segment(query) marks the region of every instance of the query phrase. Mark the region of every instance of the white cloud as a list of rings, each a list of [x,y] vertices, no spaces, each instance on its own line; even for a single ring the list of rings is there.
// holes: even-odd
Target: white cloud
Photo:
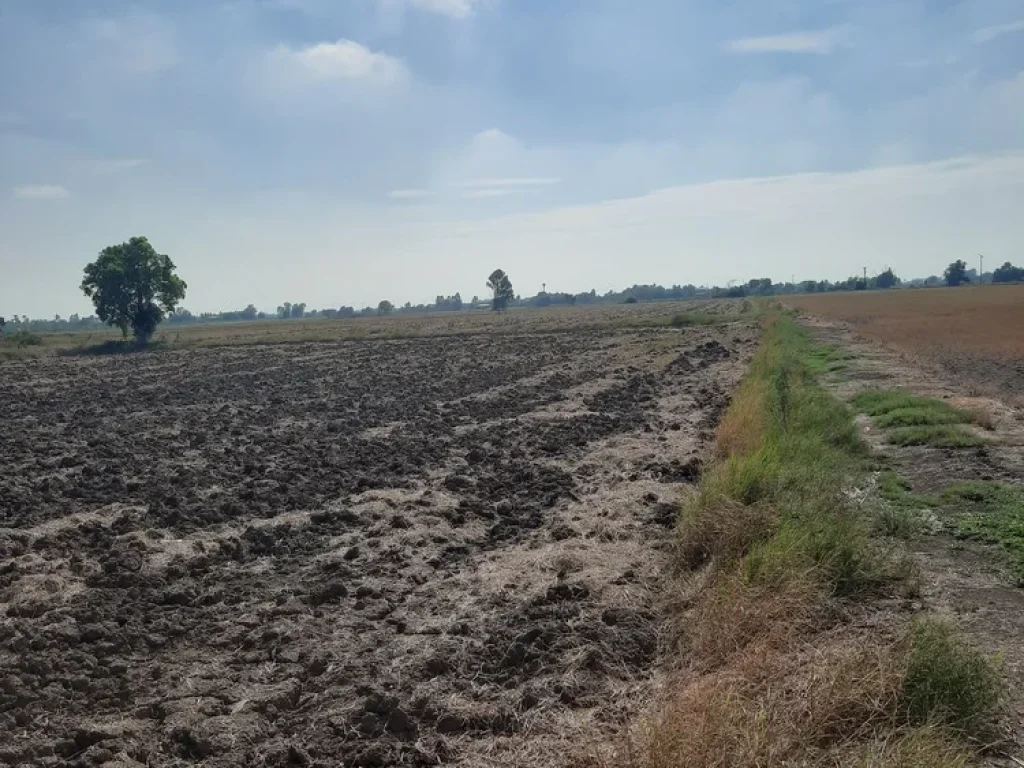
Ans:
[[[14,197],[21,199],[45,200],[49,199],[60,199],[67,198],[69,194],[68,190],[62,186],[58,185],[40,184],[28,185],[18,186],[14,188]]]
[[[478,189],[463,195],[464,199],[481,199],[501,197],[511,194],[511,190],[505,189]]]
[[[842,26],[827,29],[814,31],[802,31],[784,34],[736,39],[727,42],[723,48],[728,52],[737,54],[784,53],[830,54],[843,42],[846,30]]]
[[[420,199],[424,198],[430,195],[430,191],[425,189],[397,189],[389,192],[388,197],[401,200]]]
[[[558,184],[560,179],[552,177],[510,177],[506,178],[498,178],[476,179],[458,182],[457,186],[469,188],[502,187],[541,186]]]
[[[283,45],[276,48],[272,55],[275,59],[289,66],[308,79],[316,81],[363,81],[385,84],[395,83],[406,78],[407,70],[402,60],[384,53],[376,52],[365,46],[352,40],[341,39],[334,43],[321,43],[303,48],[294,49]]]
[[[980,44],[984,44],[1004,35],[1024,31],[1024,19],[1015,21],[999,25],[995,25],[979,29],[973,32],[970,36],[971,43]]]

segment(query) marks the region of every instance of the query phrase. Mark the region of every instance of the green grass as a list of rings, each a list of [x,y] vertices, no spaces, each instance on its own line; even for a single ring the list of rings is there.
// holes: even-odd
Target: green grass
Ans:
[[[1020,585],[1024,586],[1024,489],[1001,484],[973,481],[954,485],[942,492],[942,501],[955,510],[957,517],[956,528],[959,535],[999,546],[1004,552],[1015,577]]]
[[[677,313],[671,317],[668,324],[675,328],[679,328],[700,326],[719,325],[735,322],[745,319],[736,314],[712,314],[696,311],[689,312]]]
[[[903,705],[910,721],[916,725],[943,726],[953,729],[982,744],[990,744],[999,737],[996,729],[1001,718],[1001,703],[1005,685],[994,662],[960,640],[946,624],[931,617],[915,623],[911,635],[911,647],[901,694]]]
[[[953,410],[949,411],[932,407],[908,407],[890,411],[873,418],[873,423],[880,428],[944,425],[970,423],[971,415]]]
[[[0,335],[0,345],[18,348],[22,348],[32,346],[42,346],[44,342],[41,335],[30,331],[22,330]]]
[[[893,390],[865,390],[855,395],[851,402],[854,408],[871,416],[874,424],[880,428],[919,426],[928,426],[970,423],[973,417],[970,413],[956,408],[941,400],[915,395],[909,392]]]
[[[895,445],[906,446],[927,446],[943,448],[964,448],[982,445],[985,441],[981,438],[957,425],[933,425],[929,426],[919,426],[903,427],[890,432],[889,441]]]
[[[679,516],[678,565],[682,571],[706,566],[702,579],[681,581],[692,617],[681,637],[688,667],[678,698],[667,700],[665,714],[655,729],[649,758],[636,766],[820,764],[824,749],[858,747],[864,739],[878,758],[862,764],[885,766],[967,766],[979,740],[994,732],[999,723],[999,677],[992,664],[962,644],[942,626],[924,621],[903,641],[885,640],[885,632],[858,635],[856,649],[834,655],[806,653],[836,629],[837,598],[860,600],[901,591],[907,599],[920,599],[920,575],[913,560],[893,549],[893,542],[873,537],[870,511],[852,501],[847,489],[865,484],[867,473],[878,467],[860,436],[852,411],[822,387],[817,376],[831,364],[790,315],[767,312],[765,337],[719,426],[716,441],[717,456]],[[879,479],[880,493],[892,515],[875,524],[893,535],[910,535],[915,523],[912,514],[927,497],[914,496],[907,484],[890,472]],[[790,688],[806,699],[798,681],[817,679],[811,716],[786,717],[799,707],[779,700]]]
[[[879,495],[891,505],[918,509],[924,507],[935,507],[939,505],[939,500],[931,496],[916,494],[911,492],[909,483],[903,478],[893,472],[886,472],[880,477],[878,486]]]
[[[820,344],[814,346],[808,350],[805,359],[805,363],[808,369],[812,374],[819,375],[841,371],[848,368],[848,361],[856,359],[856,355],[833,345]]]
[[[939,506],[939,501],[934,497],[913,493],[908,482],[892,471],[881,474],[878,484],[878,494],[884,503],[880,505],[875,514],[875,528],[884,535],[900,538],[909,538],[920,530],[921,524],[920,510]]]
[[[858,432],[851,410],[819,385],[810,364],[818,350],[792,318],[782,314],[771,327],[719,431],[719,443],[731,444],[734,432],[738,448],[728,450],[726,458],[707,473],[697,497],[683,509],[680,530],[684,562],[691,567],[710,557],[739,560],[749,581],[772,583],[791,574],[815,573],[827,589],[836,594],[851,594],[875,587],[880,578],[863,517],[850,507],[842,491],[853,477],[864,473],[869,453]]]

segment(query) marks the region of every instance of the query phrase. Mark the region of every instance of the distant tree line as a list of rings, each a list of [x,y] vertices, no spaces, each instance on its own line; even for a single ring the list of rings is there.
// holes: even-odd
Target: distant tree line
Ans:
[[[0,333],[98,330],[109,324],[120,328],[126,337],[129,329],[141,344],[150,338],[161,319],[173,325],[326,318],[337,319],[404,314],[490,310],[501,311],[515,307],[539,307],[629,303],[706,298],[740,298],[791,294],[893,289],[901,286],[908,287],[948,285],[952,287],[977,282],[1007,283],[1024,281],[1024,269],[1009,262],[982,276],[960,259],[950,264],[941,277],[936,275],[903,282],[890,267],[871,277],[852,277],[833,282],[827,280],[774,283],[770,278],[753,278],[744,283],[715,286],[636,284],[619,291],[573,293],[543,290],[533,297],[521,297],[514,292],[509,275],[500,269],[494,270],[485,282],[492,295],[488,301],[475,296],[467,303],[458,292],[450,296],[438,295],[432,304],[409,304],[398,307],[386,298],[374,306],[308,309],[306,302],[284,302],[272,313],[260,311],[251,303],[241,310],[195,314],[179,305],[187,286],[176,275],[171,259],[156,252],[145,238],[132,238],[129,242],[103,249],[96,261],[87,266],[82,288],[97,308],[96,315],[34,319],[16,314],[0,319]]]

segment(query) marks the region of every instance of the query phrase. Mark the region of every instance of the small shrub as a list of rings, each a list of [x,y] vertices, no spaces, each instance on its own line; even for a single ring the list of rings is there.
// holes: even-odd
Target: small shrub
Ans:
[[[909,539],[917,532],[920,526],[920,521],[917,515],[911,510],[904,507],[883,506],[876,512],[875,521],[877,530],[884,535],[896,538]]]
[[[911,722],[917,725],[946,725],[982,743],[990,743],[997,738],[1002,711],[1003,681],[993,662],[955,636],[947,625],[931,617],[920,621],[912,629],[910,650],[902,690],[903,705]]]

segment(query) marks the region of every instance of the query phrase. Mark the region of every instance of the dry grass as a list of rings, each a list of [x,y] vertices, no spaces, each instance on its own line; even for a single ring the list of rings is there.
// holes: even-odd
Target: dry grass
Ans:
[[[842,491],[864,466],[860,443],[849,428],[852,414],[823,391],[808,373],[809,342],[786,317],[770,320],[766,339],[719,430],[719,461],[705,476],[696,498],[682,510],[678,551],[680,571],[699,568],[698,576],[681,579],[678,588],[688,596],[681,626],[683,657],[667,682],[664,695],[622,762],[631,768],[806,766],[957,767],[969,764],[970,753],[962,740],[995,725],[998,687],[990,662],[932,623],[909,626],[906,617],[870,607],[886,574],[878,547]],[[872,615],[871,622],[852,624],[844,617]]]

